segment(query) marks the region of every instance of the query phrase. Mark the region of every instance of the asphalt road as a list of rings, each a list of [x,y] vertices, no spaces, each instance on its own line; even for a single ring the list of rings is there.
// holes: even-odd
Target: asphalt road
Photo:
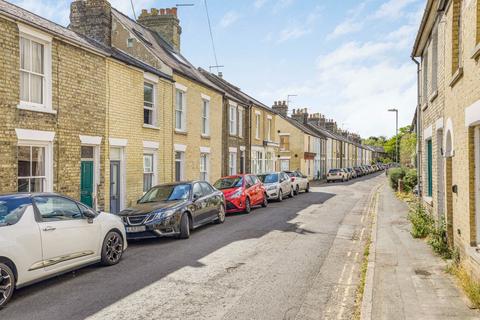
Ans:
[[[209,225],[196,230],[188,240],[159,239],[131,243],[121,262],[113,267],[92,266],[18,290],[9,305],[0,312],[0,319],[42,320],[111,319],[345,319],[351,319],[356,289],[359,281],[359,267],[367,234],[367,214],[370,196],[375,187],[386,180],[379,174],[344,183],[330,184],[313,187],[311,193],[298,195],[281,203],[270,203],[269,207],[254,209],[250,215],[240,214],[229,215],[224,225]]]

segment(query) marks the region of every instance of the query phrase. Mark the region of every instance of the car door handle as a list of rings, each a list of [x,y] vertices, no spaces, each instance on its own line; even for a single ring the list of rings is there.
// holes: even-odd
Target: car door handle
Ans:
[[[57,229],[55,228],[50,226],[46,226],[48,227],[43,228],[43,231],[49,232],[47,231],[53,231]]]

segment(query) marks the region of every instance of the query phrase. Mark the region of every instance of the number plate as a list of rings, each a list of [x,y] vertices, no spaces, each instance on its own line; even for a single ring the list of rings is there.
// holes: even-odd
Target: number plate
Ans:
[[[129,233],[135,233],[142,232],[146,231],[146,227],[144,226],[135,226],[133,227],[126,227],[126,232]]]

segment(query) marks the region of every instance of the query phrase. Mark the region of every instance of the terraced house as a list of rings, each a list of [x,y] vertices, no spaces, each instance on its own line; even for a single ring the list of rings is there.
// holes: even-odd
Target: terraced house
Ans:
[[[277,131],[280,141],[278,163],[279,170],[286,171],[293,170],[298,170],[307,176],[311,181],[319,176],[321,169],[318,168],[319,164],[315,165],[321,154],[320,150],[321,142],[320,136],[305,124],[305,117],[309,115],[300,109],[293,111],[292,117],[288,117],[288,105],[283,101],[275,101],[272,109],[277,112],[276,121]]]
[[[411,56],[420,59],[419,68],[419,98],[417,110],[417,127],[421,191],[425,206],[440,221],[445,220],[449,244],[459,250],[462,258],[475,276],[480,280],[480,255],[478,251],[480,244],[480,93],[480,70],[478,65],[480,56],[480,0],[457,0],[443,1],[429,0],[427,4]]]
[[[105,59],[108,53],[94,45],[76,33],[4,1],[0,1],[0,111],[3,126],[0,130],[0,192],[31,192],[38,191],[62,193],[94,206],[102,207],[106,200],[102,190],[107,185],[105,173],[101,168],[106,164],[106,136],[105,128],[107,99],[106,88],[106,66]]]
[[[234,175],[240,173],[247,173],[251,171],[250,160],[250,113],[249,111],[253,103],[253,99],[243,92],[239,88],[223,79],[223,76],[214,74],[202,69],[199,69],[202,74],[226,93],[223,96],[223,121],[222,125],[223,135],[223,155],[222,176]]]

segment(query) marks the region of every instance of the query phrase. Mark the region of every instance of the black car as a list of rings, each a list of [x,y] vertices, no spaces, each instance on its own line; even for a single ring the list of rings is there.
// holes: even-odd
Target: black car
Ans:
[[[223,223],[225,219],[225,202],[223,193],[211,186],[208,182],[202,181],[195,181],[191,182],[181,182],[159,185],[151,188],[142,198],[138,200],[137,205],[122,211],[118,214],[122,219],[126,229],[127,239],[135,239],[150,238],[168,236],[175,236],[182,239],[189,238],[191,230],[208,223],[214,222]]]

